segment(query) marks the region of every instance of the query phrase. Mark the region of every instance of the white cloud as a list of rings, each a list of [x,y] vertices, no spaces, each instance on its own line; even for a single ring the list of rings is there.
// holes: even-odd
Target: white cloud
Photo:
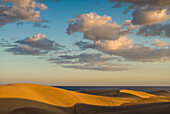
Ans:
[[[92,13],[86,14],[81,14],[76,17],[76,21],[75,19],[71,19],[66,33],[71,34],[75,32],[80,32],[84,33],[84,38],[86,38],[92,40],[115,40],[119,39],[119,37],[130,34],[132,31],[132,27],[130,28],[126,28],[130,25],[119,25],[115,22],[113,22],[111,17],[106,15],[102,16],[96,14],[91,12]],[[124,28],[126,29],[123,29]]]
[[[36,6],[36,2],[32,0],[2,0],[0,1],[4,4],[11,2],[12,3],[16,6],[26,8],[35,8]]]
[[[25,39],[17,41],[15,42],[17,43],[30,46],[36,48],[47,50],[57,50],[63,47],[63,46],[60,45],[54,41],[49,40],[45,34],[36,34],[36,35],[28,37],[25,38]]]
[[[45,20],[41,19],[41,15],[40,11],[35,8],[39,7],[41,10],[45,10],[47,9],[47,5],[46,7],[42,2],[41,4],[36,2],[32,0],[2,0],[1,2],[5,4],[9,2],[13,3],[13,5],[11,6],[4,5],[0,5],[0,26],[6,24],[13,22],[20,21],[28,21],[41,22],[45,22],[43,21]]]
[[[5,50],[6,52],[10,52],[16,55],[37,55],[46,54],[51,51],[53,51],[57,52],[57,51],[62,49],[63,48],[65,47],[59,44],[54,41],[49,40],[45,34],[37,34],[29,37],[24,38],[26,39],[15,41],[16,45],[11,45],[7,47],[11,47],[10,48]]]
[[[132,22],[133,24],[142,25],[153,24],[162,22],[166,22],[165,21],[170,19],[170,15],[166,14],[168,13],[167,9],[150,10],[147,9],[149,8],[144,7],[140,7],[136,9],[132,15],[133,15],[133,19]]]
[[[95,45],[100,48],[102,49],[109,50],[115,50],[120,49],[118,50],[128,49],[132,48],[135,44],[131,42],[135,41],[133,39],[129,39],[126,37],[121,37],[117,40],[111,41],[107,40],[103,40],[95,41]]]
[[[159,6],[157,7],[162,6],[169,6],[170,2],[169,0],[109,0],[112,2],[121,2],[132,3],[136,5],[141,5],[139,6],[144,5],[148,5]]]
[[[27,39],[24,40],[29,41],[35,41],[42,40],[48,37],[44,34],[39,34],[41,33],[28,37]]]
[[[170,15],[168,13],[170,10],[170,1],[168,0],[109,0],[113,2],[117,2],[117,4],[121,4],[118,6],[122,6],[121,5],[122,2],[127,3],[131,3],[131,5],[129,5],[129,7],[125,12],[129,11],[131,9],[135,9],[135,10],[132,15],[133,16],[132,23],[136,25],[141,25],[154,24],[162,22],[166,22],[165,21],[170,19]]]
[[[168,48],[162,48],[160,49],[147,47],[139,44],[135,44],[131,42],[134,40],[130,40],[124,39],[125,42],[122,41],[124,40],[118,40],[113,43],[113,44],[109,42],[96,43],[96,42],[90,44],[86,43],[76,43],[80,48],[84,50],[87,49],[95,49],[111,55],[115,55],[121,57],[122,57],[126,60],[131,61],[151,62],[155,62],[170,61],[170,49]],[[113,45],[114,43],[118,43],[118,45]],[[126,41],[127,43],[124,46],[124,44]]]
[[[111,17],[106,15],[102,16],[100,16],[95,13],[92,12],[88,14],[81,14],[77,16],[76,15],[76,20],[74,19],[70,19],[70,23],[68,29],[67,28],[67,33],[70,34],[74,32],[82,32],[87,31],[96,27],[103,26],[101,25],[109,24],[112,20],[112,18]],[[114,26],[120,27],[115,23],[113,23],[113,27]]]
[[[126,37],[133,31],[131,30],[138,28],[139,26],[134,26],[130,20],[126,20],[123,24],[124,25],[118,25],[114,22],[112,22],[112,18],[109,16],[103,15],[105,16],[100,16],[95,13],[90,13],[88,14],[82,14],[76,17],[76,20],[71,18],[69,26],[67,30],[68,34],[70,34],[76,32],[82,32],[84,33],[84,37],[88,39],[93,41],[93,43],[81,42],[77,42],[76,45],[80,47],[80,48],[84,50],[87,49],[95,49],[111,55],[115,55],[123,58],[129,61],[140,61],[147,62],[164,61],[165,59],[163,58],[169,58],[165,61],[169,61],[170,55],[170,50],[169,48],[163,49],[147,47],[143,45],[133,43],[134,40]],[[157,17],[153,17],[152,19],[153,19]]]
[[[40,3],[36,5],[38,6],[36,7],[38,7],[42,10],[47,10],[48,8],[45,4],[41,3]]]

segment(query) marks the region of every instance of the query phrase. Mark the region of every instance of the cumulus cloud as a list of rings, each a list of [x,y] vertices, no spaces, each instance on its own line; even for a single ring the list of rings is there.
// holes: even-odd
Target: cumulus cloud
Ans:
[[[170,46],[170,43],[166,42],[156,39],[155,40],[156,43],[153,43],[151,44],[157,47],[163,47]]]
[[[36,1],[32,0],[2,0],[0,1],[4,4],[9,3],[13,3],[13,5],[12,6],[4,5],[0,5],[0,26],[13,22],[20,21],[28,21],[39,22],[43,22],[46,20],[41,19],[41,14],[39,10],[36,10],[36,8],[39,8],[40,10],[44,10],[48,9],[47,6],[46,6],[42,3],[37,3]]]
[[[45,34],[36,34],[36,35],[25,38],[26,39],[16,41],[15,43],[17,43],[29,46],[36,48],[50,50],[56,50],[62,47],[64,47],[60,45],[54,41],[49,40]]]
[[[165,37],[169,38],[170,36],[170,31],[169,33],[170,29],[170,24],[154,24],[152,25],[146,25],[140,28],[139,29],[136,34],[137,35],[145,36],[145,37],[160,36],[165,38]]]
[[[89,53],[81,53],[83,54],[75,55],[62,55],[57,58],[52,58],[48,60],[52,62],[53,63],[55,63],[60,65],[65,68],[83,69],[97,70],[102,71],[117,71],[126,70],[130,69],[128,64],[122,64],[114,62],[113,61],[113,60],[117,60],[117,58],[115,57],[108,57],[101,55],[103,54]]]
[[[30,8],[35,8],[36,6],[36,2],[31,0],[2,0],[0,1],[4,4],[8,3],[12,3],[16,6]]]
[[[143,25],[159,23],[161,22],[165,22],[165,21],[170,19],[170,15],[168,13],[170,10],[170,1],[168,0],[109,0],[113,2],[118,2],[120,5],[120,7],[122,2],[127,3],[131,3],[131,6],[130,4],[129,9],[135,9],[135,10],[132,15],[133,16],[132,23],[138,25]]]
[[[84,33],[84,37],[92,41],[90,42],[84,42],[82,41],[74,43],[81,48],[80,49],[84,50],[89,49],[95,49],[103,52],[108,54],[118,56],[124,58],[125,60],[132,61],[152,62],[161,61],[169,61],[170,55],[170,50],[167,46],[167,48],[153,48],[145,46],[141,44],[136,44],[132,42],[135,41],[131,38],[128,38],[129,34],[135,29],[139,27],[140,26],[133,25],[131,20],[127,20],[122,24],[124,25],[118,25],[114,22],[112,22],[112,18],[109,16],[103,15],[105,16],[100,16],[95,13],[91,13],[87,14],[82,14],[76,17],[76,21],[75,19],[71,19],[67,30],[68,34],[70,34],[76,32],[82,32]],[[147,29],[146,32],[148,31]]]
[[[92,12],[88,14],[81,14],[76,17],[76,19],[70,19],[69,25],[67,29],[67,33],[70,34],[74,33],[75,32],[82,32],[84,34],[84,38],[86,38],[92,40],[115,40],[119,39],[119,37],[130,34],[131,33],[133,29],[129,27],[128,29],[127,25],[119,25],[115,22],[113,22],[111,17],[106,15],[102,16],[99,15],[95,13]],[[126,29],[123,29],[124,28]]]
[[[28,37],[24,38],[26,39],[15,41],[16,45],[12,46],[13,47],[5,50],[6,52],[10,52],[16,55],[38,55],[45,54],[53,50],[53,51],[57,51],[63,48],[65,46],[63,46],[59,44],[54,41],[49,40],[46,35],[42,34],[36,34],[36,35]]]
[[[100,49],[111,50],[115,50],[120,49],[118,50],[128,49],[132,48],[135,44],[131,42],[135,40],[131,39],[126,38],[128,37],[121,37],[117,40],[113,41],[104,40],[100,40],[95,42],[96,47],[98,47]]]
[[[139,7],[141,8],[137,8],[132,15],[133,17],[132,23],[135,24],[143,25],[152,24],[163,22],[165,22],[165,21],[170,19],[170,15],[166,14],[168,13],[167,9],[150,10],[148,12],[148,8],[144,7]]]
[[[112,43],[105,41],[100,41],[100,43],[96,42],[88,44],[89,43],[76,43],[79,47],[85,50],[86,49],[95,49],[111,55],[115,55],[121,57],[122,57],[126,60],[131,61],[151,62],[155,62],[168,61],[170,60],[170,49],[168,48],[162,48],[160,49],[147,47],[140,44],[135,44],[134,45],[133,40],[124,38],[124,41],[123,39],[119,41],[113,41]],[[119,45],[116,46],[114,45],[118,43]],[[124,46],[123,42],[124,43],[127,42]]]

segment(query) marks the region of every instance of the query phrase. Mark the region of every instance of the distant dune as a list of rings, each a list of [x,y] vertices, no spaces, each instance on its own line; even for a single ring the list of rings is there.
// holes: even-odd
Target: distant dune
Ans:
[[[125,93],[126,93],[138,96],[139,97],[144,98],[157,97],[157,95],[155,95],[148,93],[140,91],[128,90],[120,90],[120,92]]]
[[[83,114],[89,113],[118,114],[137,114],[135,113],[142,114],[170,114],[170,105],[169,100],[170,102],[170,97],[169,95],[165,96],[161,96],[154,94],[137,91],[127,90],[120,90],[119,94],[120,96],[115,97],[111,97],[87,94],[74,91],[70,91],[58,88],[48,86],[31,84],[12,84],[10,85],[0,85],[0,112],[3,114],[56,114],[79,113],[85,113]],[[123,93],[123,98],[122,96],[120,93]],[[129,97],[129,95],[131,95],[134,97]],[[102,93],[98,91],[97,93]]]
[[[107,96],[110,97],[118,97],[131,98],[141,98],[139,97],[138,96],[127,93],[120,92],[120,90],[95,90],[87,91],[89,90],[84,90],[79,92],[93,95]]]

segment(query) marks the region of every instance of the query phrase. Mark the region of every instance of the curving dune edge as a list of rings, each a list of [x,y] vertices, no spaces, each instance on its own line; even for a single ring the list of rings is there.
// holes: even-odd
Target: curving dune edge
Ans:
[[[78,108],[80,113],[83,110],[92,108],[92,110],[96,109],[95,111],[103,108],[100,108],[104,106],[103,111],[110,112],[114,109],[112,108],[116,106],[116,110],[121,107],[129,109],[128,107],[123,105],[130,105],[129,107],[133,107],[139,104],[141,105],[136,107],[142,107],[148,104],[145,103],[153,104],[148,106],[152,107],[159,106],[154,104],[165,105],[169,108],[170,104],[165,103],[170,101],[170,97],[168,96],[161,96],[143,92],[128,90],[120,90],[120,92],[125,93],[131,94],[139,97],[137,98],[131,98],[115,97],[111,97],[92,95],[71,91],[66,90],[49,86],[40,85],[32,84],[13,84],[9,85],[0,85],[0,103],[1,101],[0,108],[1,106],[0,111],[7,111],[13,114],[32,111],[34,111],[29,113],[47,113],[51,114],[56,113],[72,113],[75,111],[75,107],[82,107]],[[131,108],[131,110],[136,110],[136,108]],[[11,108],[9,108],[9,104],[10,104]],[[44,105],[41,107],[42,103]],[[30,102],[34,102],[35,103],[30,103]],[[19,105],[19,104],[23,104],[24,105]],[[6,110],[8,109],[12,109],[10,110]],[[102,110],[98,111],[102,112]],[[159,104],[162,103],[164,104]],[[16,106],[14,105],[17,104]],[[84,105],[79,105],[82,104]],[[44,106],[47,105],[49,106]],[[44,108],[47,107],[49,108]],[[34,112],[37,111],[39,112]],[[60,112],[55,112],[58,111]],[[116,113],[118,112],[113,112]]]

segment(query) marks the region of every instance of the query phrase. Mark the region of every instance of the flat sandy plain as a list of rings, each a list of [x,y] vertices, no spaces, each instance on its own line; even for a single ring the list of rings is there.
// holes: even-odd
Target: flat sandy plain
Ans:
[[[83,91],[70,91],[54,87],[41,85],[31,84],[27,84],[19,83],[21,84],[0,85],[0,114],[97,114],[153,114],[170,114],[170,91],[162,91],[152,92],[148,93],[139,91],[127,90],[113,91],[115,90]]]

